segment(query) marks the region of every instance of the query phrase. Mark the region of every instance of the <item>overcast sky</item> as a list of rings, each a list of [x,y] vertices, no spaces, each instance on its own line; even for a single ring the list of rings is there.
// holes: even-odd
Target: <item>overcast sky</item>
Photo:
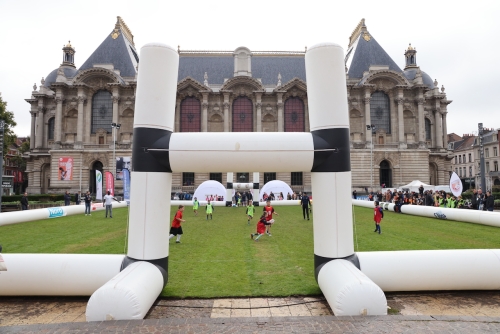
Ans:
[[[499,71],[500,1],[469,1],[464,3],[447,1],[330,1],[326,0],[288,1],[260,0],[238,1],[148,1],[107,1],[103,0],[27,1],[0,0],[0,90],[4,101],[8,101],[8,110],[13,111],[18,125],[14,130],[20,136],[30,135],[30,105],[23,99],[30,98],[33,84],[37,84],[62,62],[62,47],[69,40],[76,49],[75,62],[78,68],[111,32],[118,16],[122,17],[134,35],[136,49],[149,42],[161,42],[187,50],[233,50],[240,46],[245,46],[252,50],[302,51],[307,46],[326,41],[338,43],[346,49],[349,36],[363,17],[370,33],[403,70],[404,52],[410,42],[417,50],[417,65],[441,85],[445,86],[448,99],[454,102],[448,106],[448,133],[454,132],[460,135],[477,131],[477,124],[483,122],[485,127],[500,128],[500,114],[496,84]]]

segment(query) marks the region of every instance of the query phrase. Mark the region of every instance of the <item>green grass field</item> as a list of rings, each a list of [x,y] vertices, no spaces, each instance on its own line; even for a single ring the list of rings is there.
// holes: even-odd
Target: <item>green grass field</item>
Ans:
[[[280,214],[272,228],[273,237],[263,236],[259,242],[252,242],[249,234],[255,231],[256,219],[248,227],[244,208],[232,208],[216,207],[213,220],[206,221],[203,211],[195,218],[191,207],[185,208],[182,243],[176,244],[173,238],[170,242],[169,269],[169,281],[162,296],[185,298],[208,298],[215,297],[317,295],[320,291],[314,279],[312,221],[303,220],[299,206],[282,206],[275,209]],[[386,212],[382,224],[382,235],[374,233],[373,209],[355,207],[354,247],[357,251],[408,250],[488,248],[500,248],[500,229],[488,226],[412,216]],[[0,227],[0,241],[4,253],[98,253],[123,254],[126,250],[127,209],[116,209],[113,219],[104,219],[104,212],[94,212],[92,216],[80,215]],[[169,228],[170,219],[164,227]],[[175,213],[174,207],[170,215]]]

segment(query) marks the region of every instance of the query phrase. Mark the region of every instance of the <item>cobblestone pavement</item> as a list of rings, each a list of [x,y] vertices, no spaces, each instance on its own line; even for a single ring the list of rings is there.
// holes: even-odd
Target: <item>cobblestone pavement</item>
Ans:
[[[145,320],[96,322],[85,323],[85,311],[88,298],[32,297],[20,298],[0,297],[0,333],[54,333],[135,332],[139,333],[164,332],[252,333],[256,332],[319,333],[353,332],[358,333],[409,333],[456,332],[477,333],[500,332],[500,291],[471,291],[465,292],[403,293],[386,294],[390,315],[373,317],[335,317],[326,301],[322,297],[248,298],[187,300],[158,299],[147,315]]]
[[[206,318],[184,319],[180,318],[136,320],[132,321],[113,321],[86,323],[72,323],[6,327],[0,327],[1,333],[153,333],[275,333],[399,333],[465,333],[469,334],[480,333],[500,333],[500,318],[480,317],[458,317],[444,316],[440,317],[422,316],[390,316],[368,317],[351,317],[319,316],[317,317],[245,318]]]

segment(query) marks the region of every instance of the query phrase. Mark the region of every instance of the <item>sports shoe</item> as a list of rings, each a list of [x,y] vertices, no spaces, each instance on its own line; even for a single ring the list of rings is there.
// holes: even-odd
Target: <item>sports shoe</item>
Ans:
[[[253,234],[250,234],[252,241],[254,238]]]
[[[176,243],[182,243],[180,241],[176,241]]]
[[[265,233],[269,236],[273,236],[272,235],[271,233],[267,233],[267,232]]]
[[[377,230],[373,231],[376,232],[377,232]]]

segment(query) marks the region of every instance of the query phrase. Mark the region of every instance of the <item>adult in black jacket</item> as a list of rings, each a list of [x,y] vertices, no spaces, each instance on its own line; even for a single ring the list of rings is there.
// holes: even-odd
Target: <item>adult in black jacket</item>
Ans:
[[[486,194],[487,196],[485,202],[485,207],[487,211],[493,211],[494,207],[494,197],[489,190]]]
[[[477,190],[475,189],[474,188],[473,193],[471,199],[471,207],[473,210],[477,210],[478,209],[477,206]]]
[[[68,191],[66,191],[64,195],[64,198],[65,206],[69,206],[70,205],[71,197]]]
[[[28,210],[29,204],[27,194],[27,192],[25,192],[21,198],[20,203],[21,201],[21,206],[22,210]]]
[[[310,198],[308,197],[306,192],[304,192],[302,197],[301,199],[301,203],[303,212],[303,216],[305,220],[307,214],[307,220],[309,220],[309,210]]]

